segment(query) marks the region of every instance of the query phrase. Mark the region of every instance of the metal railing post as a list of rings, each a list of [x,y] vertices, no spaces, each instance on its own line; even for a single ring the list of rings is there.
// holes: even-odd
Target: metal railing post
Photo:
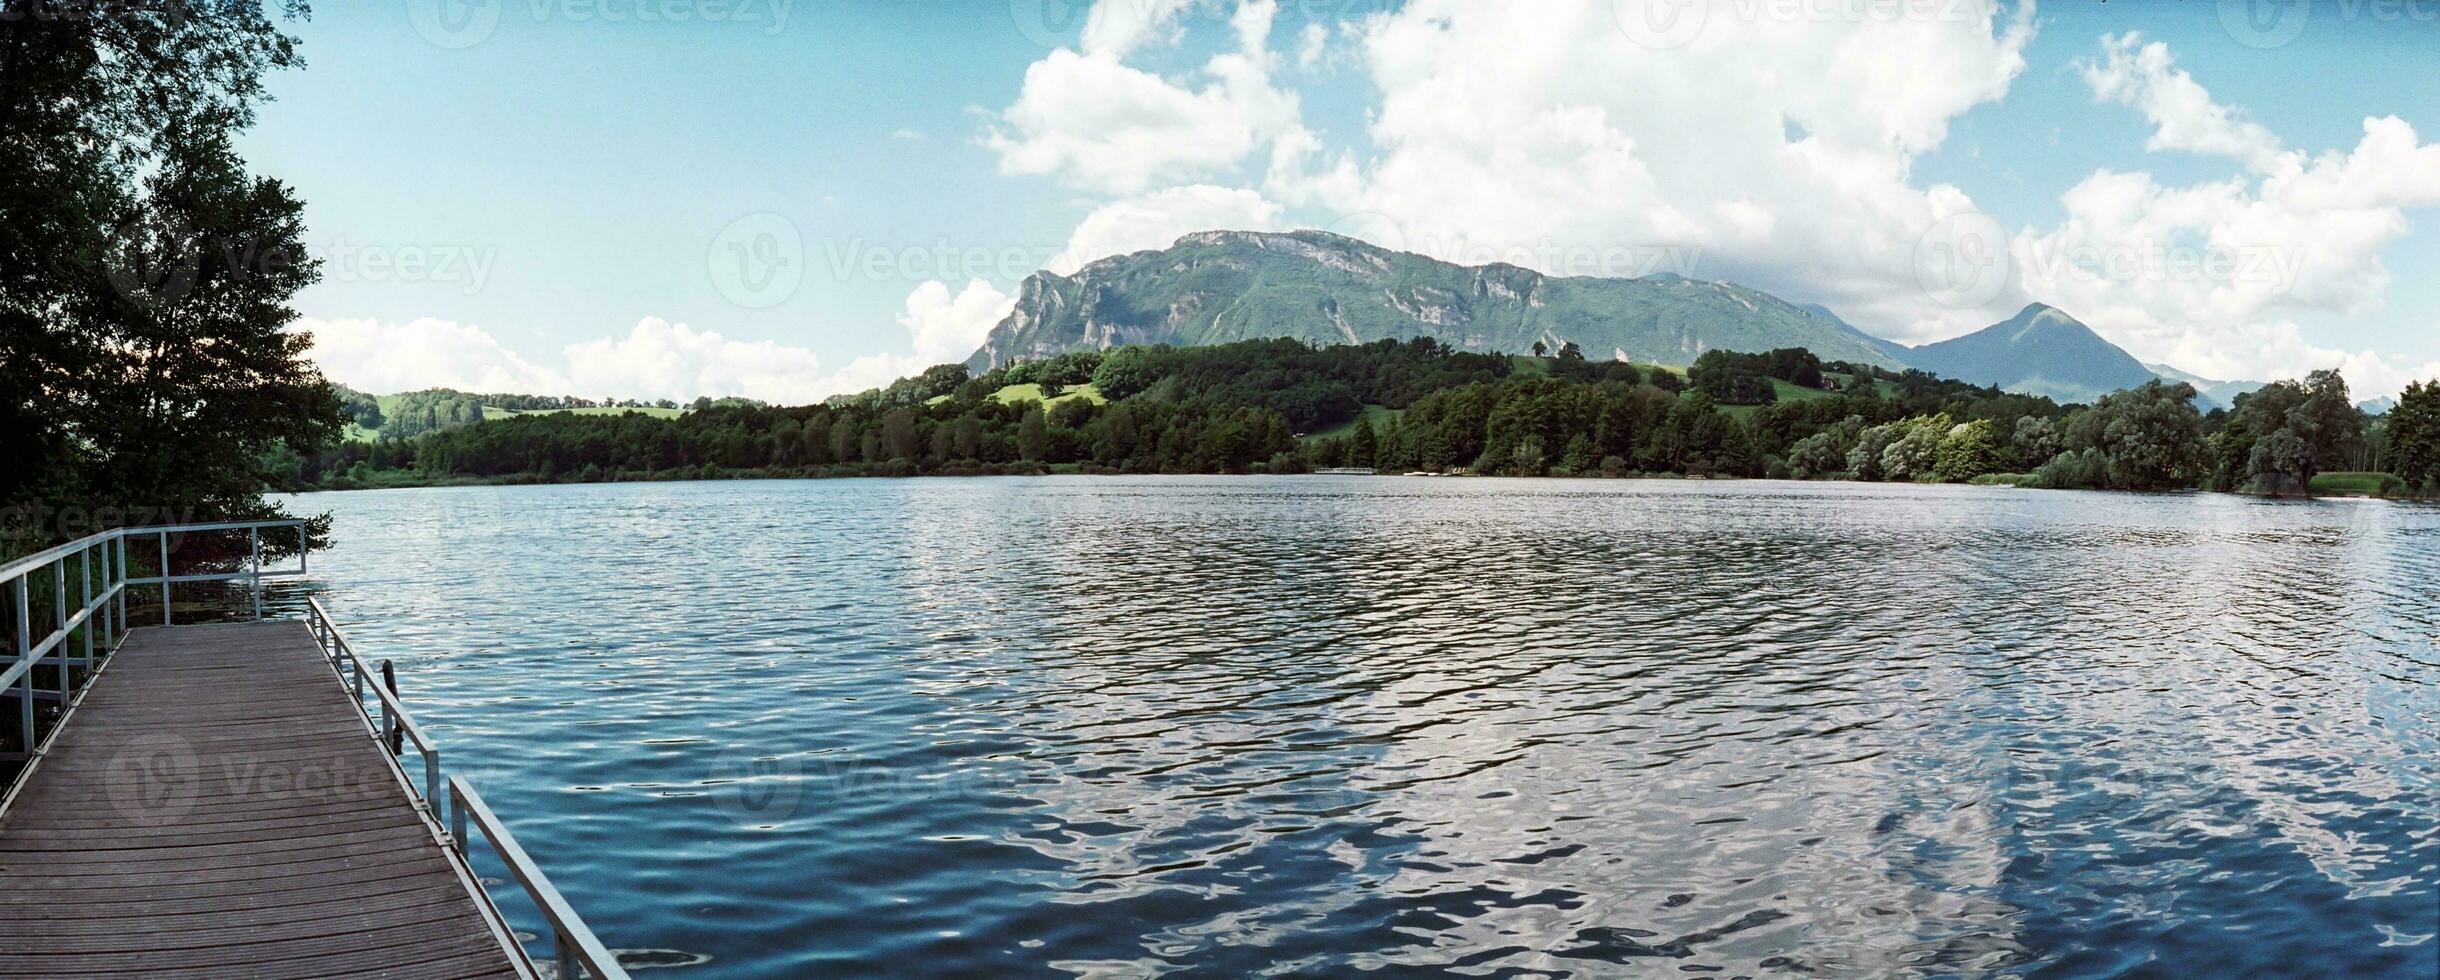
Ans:
[[[171,588],[169,568],[169,533],[165,530],[158,533],[160,564],[157,572],[161,580],[163,607],[163,626],[173,625],[171,609]]]
[[[557,974],[560,978],[577,978],[584,975],[578,969],[573,949],[567,940],[564,932],[554,927],[553,936]]]
[[[127,628],[126,612],[128,569],[126,538],[123,532],[115,541],[115,548],[118,580],[118,589],[115,602],[116,608],[115,622],[119,631],[123,634]]]
[[[261,566],[260,528],[248,527],[250,551],[249,565],[250,577],[250,588],[253,604],[253,619],[259,622],[262,618]]]
[[[25,576],[20,575],[14,582],[17,607],[18,645],[18,662],[23,663],[31,657],[32,643],[30,629],[30,599]],[[28,669],[22,679],[21,704],[20,712],[22,748],[30,761],[36,744],[34,725],[32,670]]]

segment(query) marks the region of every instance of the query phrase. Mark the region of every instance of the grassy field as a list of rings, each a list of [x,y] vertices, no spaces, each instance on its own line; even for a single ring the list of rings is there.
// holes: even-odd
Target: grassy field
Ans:
[[[1004,386],[991,396],[993,400],[1006,404],[1012,404],[1024,401],[1044,401],[1039,384],[1028,383]],[[1058,397],[1045,402],[1045,408],[1080,398],[1097,405],[1106,404],[1107,400],[1090,382],[1069,387]],[[926,405],[935,405],[950,401],[951,395],[940,395],[927,400]]]
[[[483,406],[485,421],[504,419],[522,415],[543,415],[563,412],[586,415],[616,415],[628,412],[639,412],[655,418],[677,418],[689,410],[682,408],[638,407],[598,407],[567,409],[515,410],[492,406]],[[372,442],[380,434],[376,431],[351,423],[344,429],[343,440],[353,442]],[[399,395],[380,395],[375,398],[386,417],[396,411],[401,399]]]
[[[2373,472],[2324,472],[2316,475],[2310,483],[2310,492],[2317,495],[2346,496],[2404,496],[2408,490],[2404,480],[2392,474]]]
[[[1392,420],[1404,415],[1404,410],[1394,410],[1378,405],[1368,404],[1362,407],[1360,418],[1368,422],[1377,434]],[[1356,420],[1349,421],[1315,432],[1304,435],[1303,439],[1314,440],[1348,437],[1355,429]]]
[[[674,418],[684,415],[689,410],[682,408],[641,407],[594,407],[565,409],[515,410],[492,406],[484,406],[484,417],[486,421],[526,415],[542,415],[566,413],[580,415],[617,415],[629,412],[637,412],[654,418]]]
[[[1046,407],[1077,399],[1083,399],[1097,405],[1106,404],[1107,399],[1090,383],[1068,387],[1058,398],[1044,400],[1040,385],[1029,383],[1005,386],[993,394],[993,400],[1010,404],[1026,401],[1043,401]]]
[[[1972,478],[1968,483],[1975,486],[2028,486],[2032,478],[2031,474],[2021,473],[1991,473]]]

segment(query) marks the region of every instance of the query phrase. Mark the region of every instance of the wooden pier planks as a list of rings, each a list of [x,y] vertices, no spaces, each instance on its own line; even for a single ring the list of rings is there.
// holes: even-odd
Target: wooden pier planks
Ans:
[[[373,977],[518,977],[516,962],[393,772],[303,622],[272,622],[135,629],[96,681],[0,823],[0,976]]]

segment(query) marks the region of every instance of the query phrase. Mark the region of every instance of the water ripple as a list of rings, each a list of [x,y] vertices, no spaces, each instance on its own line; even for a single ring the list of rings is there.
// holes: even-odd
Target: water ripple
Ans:
[[[2440,509],[2373,502],[2316,503],[1910,486],[1374,479],[1043,478],[470,488],[307,496],[301,507],[335,512],[337,544],[311,582],[372,653],[397,659],[407,699],[603,936],[683,975],[1338,975],[1373,970],[1473,976],[1596,976],[1658,972],[1880,976],[2318,973],[2431,977],[2440,967],[2440,611]]]

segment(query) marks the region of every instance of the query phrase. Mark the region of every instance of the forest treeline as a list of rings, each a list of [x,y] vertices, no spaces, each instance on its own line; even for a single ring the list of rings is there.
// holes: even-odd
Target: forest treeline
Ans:
[[[1135,473],[1292,473],[1332,467],[1533,476],[1681,475],[1922,482],[2003,481],[2043,487],[2148,490],[2195,488],[2300,493],[2320,471],[2392,469],[2412,488],[2440,488],[2440,389],[2414,386],[2384,428],[2353,407],[2343,378],[2326,371],[2240,397],[2233,409],[2200,413],[2188,385],[2155,381],[2078,406],[1933,376],[1817,359],[1806,351],[1708,352],[1685,372],[1586,358],[1570,344],[1548,358],[1475,353],[1422,338],[1339,347],[1260,339],[1210,347],[1137,346],[1062,355],[976,374],[943,364],[889,386],[807,407],[713,404],[677,418],[590,414],[531,415],[460,425],[414,438],[347,444],[298,461],[286,485],[302,488],[450,482],[543,482],[750,476],[985,474],[1063,471]],[[1007,398],[1017,385],[1032,385],[1040,398]]]

